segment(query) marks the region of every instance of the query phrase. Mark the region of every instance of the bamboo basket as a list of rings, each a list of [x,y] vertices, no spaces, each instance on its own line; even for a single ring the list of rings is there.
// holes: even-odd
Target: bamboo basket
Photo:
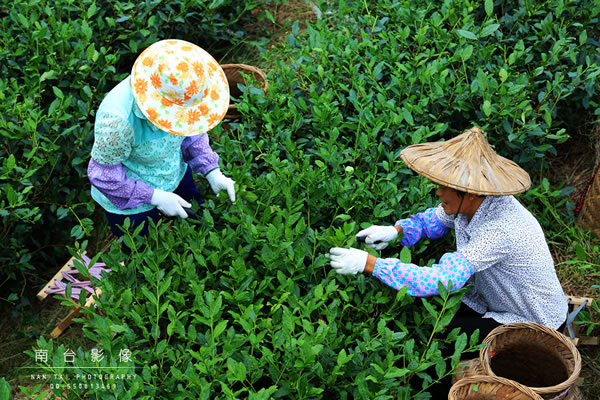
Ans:
[[[475,358],[477,359],[465,360],[460,362],[457,368],[459,372],[453,375],[451,380],[452,384],[456,383],[458,381],[463,378],[472,376],[477,375],[483,375],[483,370],[479,358]]]
[[[517,382],[530,388],[544,399],[563,400],[571,397],[575,391],[573,387],[581,369],[581,357],[578,350],[567,337],[555,330],[540,324],[532,323],[512,323],[496,327],[482,342],[487,345],[480,350],[480,362],[485,375],[494,376],[500,376]]]
[[[596,236],[600,238],[600,179],[598,171],[598,167],[596,167],[595,173],[592,181],[585,195],[585,199],[577,220],[580,225],[586,229],[591,230]]]
[[[455,383],[451,388],[448,397],[449,400],[542,400],[542,398],[531,389],[516,382],[496,376],[475,375],[473,376],[464,378]]]
[[[252,81],[256,81],[263,86],[263,91],[266,93],[268,87],[268,83],[266,80],[266,75],[263,71],[256,67],[244,64],[225,64],[220,66],[224,72],[229,85],[230,97],[237,98],[241,97],[242,93],[238,87],[238,84],[249,85]],[[241,114],[237,108],[236,104],[230,103],[225,118],[232,119],[236,119],[241,117]],[[243,74],[248,76],[244,78]]]

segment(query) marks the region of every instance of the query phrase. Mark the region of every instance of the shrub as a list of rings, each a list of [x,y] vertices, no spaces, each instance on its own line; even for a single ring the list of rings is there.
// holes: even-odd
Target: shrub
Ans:
[[[10,9],[0,8],[1,23],[0,76],[0,134],[2,138],[0,158],[0,216],[2,223],[0,241],[4,244],[0,252],[0,282],[16,278],[24,272],[37,270],[43,272],[46,265],[61,265],[67,253],[65,247],[74,239],[81,239],[92,232],[95,206],[90,197],[86,169],[93,138],[93,126],[95,111],[106,92],[129,73],[133,61],[142,49],[159,39],[174,37],[193,41],[207,48],[217,47],[216,55],[222,54],[222,47],[243,38],[242,23],[250,10],[265,2],[261,0],[238,2],[230,0],[209,2],[183,1],[108,2],[60,0],[31,2],[19,0],[11,3]]]
[[[308,208],[308,199],[293,199],[292,209],[285,208],[286,196],[272,197],[268,190],[258,190],[269,182],[280,187],[286,184],[285,176],[259,176],[255,192],[243,191],[234,207],[225,202],[209,200],[203,212],[205,221],[175,221],[153,227],[145,241],[124,239],[134,250],[121,266],[123,254],[116,243],[104,259],[114,270],[102,281],[103,293],[97,312],[86,312],[84,333],[103,350],[105,359],[97,363],[90,362],[90,349],[79,349],[77,367],[74,371],[63,370],[62,354],[66,350],[42,339],[37,344],[54,356],[48,370],[53,374],[71,376],[98,373],[92,367],[101,367],[103,374],[136,374],[134,379],[108,379],[103,383],[110,389],[76,390],[54,378],[55,394],[67,397],[128,398],[310,398],[332,396],[339,398],[407,398],[424,390],[439,376],[445,376],[456,366],[462,351],[477,349],[475,336],[470,344],[465,334],[454,331],[447,341],[456,352],[445,361],[440,354],[441,340],[432,340],[451,319],[461,299],[461,294],[437,296],[431,299],[416,300],[404,291],[397,292],[365,276],[347,278],[338,276],[325,265],[324,251],[333,245],[346,245],[357,227],[355,223],[315,223],[299,210]],[[304,165],[303,183],[312,183],[314,188],[309,194],[318,193],[322,175]],[[133,362],[119,362],[119,354],[125,350],[133,351]],[[78,378],[66,378],[67,382],[79,384]]]
[[[488,133],[488,138],[500,153],[530,168],[539,167],[539,159],[548,153],[555,154],[553,143],[565,141],[568,136],[563,118],[571,110],[598,110],[597,76],[600,72],[598,42],[592,38],[600,11],[599,2],[577,1],[555,7],[552,1],[529,3],[520,8],[519,2],[489,0],[480,5],[470,1],[446,2],[434,6],[422,1],[400,2],[383,0],[371,7],[342,2],[331,20],[322,20],[308,28],[306,37],[298,37],[298,24],[287,40],[296,53],[291,68],[284,61],[277,66],[277,74],[287,76],[276,81],[272,91],[279,94],[276,99],[259,103],[248,101],[243,108],[253,118],[261,135],[271,135],[286,126],[296,142],[318,153],[318,141],[325,137],[335,138],[354,151],[346,159],[378,159],[380,142],[388,153],[410,144],[454,136],[475,123]]]
[[[213,144],[238,186],[238,201],[233,205],[208,193],[201,211],[204,220],[175,220],[152,227],[144,240],[126,234],[124,241],[133,251],[125,257],[117,244],[102,258],[113,271],[100,282],[103,291],[97,312],[86,312],[83,331],[105,351],[105,360],[92,364],[85,349],[79,349],[79,373],[89,374],[95,366],[111,372],[120,364],[138,376],[132,380],[109,379],[110,389],[84,390],[60,387],[53,392],[65,397],[132,398],[320,398],[330,396],[345,398],[429,398],[430,383],[451,372],[463,351],[476,349],[477,338],[451,331],[446,341],[438,339],[459,303],[463,291],[417,300],[364,276],[339,277],[329,269],[324,255],[331,246],[351,246],[355,232],[371,223],[385,223],[435,204],[430,181],[414,176],[399,160],[398,153],[405,145],[454,136],[475,123],[483,128],[499,152],[531,169],[568,134],[560,115],[574,109],[598,109],[595,80],[599,71],[596,44],[580,32],[592,30],[600,11],[596,2],[574,1],[554,7],[554,1],[532,3],[449,1],[440,2],[379,0],[375,3],[340,2],[323,12],[328,16],[300,33],[298,24],[293,25],[285,47],[292,61],[280,61],[269,74],[269,94],[254,87],[244,88],[238,108],[245,114],[241,122],[212,130]],[[387,249],[379,254],[427,265],[440,256],[438,248],[451,246],[451,236],[432,245],[427,241],[409,250]],[[65,349],[41,339],[37,346],[59,355]],[[118,356],[124,348],[133,351],[134,362],[118,364]],[[47,370],[60,372],[64,364],[57,356]],[[444,361],[439,350],[448,345],[455,354]]]

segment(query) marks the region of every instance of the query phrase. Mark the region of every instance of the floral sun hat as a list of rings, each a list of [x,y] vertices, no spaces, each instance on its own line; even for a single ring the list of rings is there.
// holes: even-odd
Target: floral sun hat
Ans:
[[[217,125],[224,117],[227,111],[230,97],[229,88],[225,74],[222,69],[212,56],[200,47],[187,41],[174,39],[158,41],[147,48],[140,54],[133,65],[130,82],[134,97],[138,106],[147,119],[160,129],[178,136],[192,136],[207,132]]]
[[[480,195],[508,195],[522,193],[529,189],[531,182],[528,173],[512,161],[500,156],[493,150],[484,136],[481,129],[474,127],[447,141],[433,142],[411,145],[402,150],[400,155],[402,159],[410,169],[436,183],[458,190]]]

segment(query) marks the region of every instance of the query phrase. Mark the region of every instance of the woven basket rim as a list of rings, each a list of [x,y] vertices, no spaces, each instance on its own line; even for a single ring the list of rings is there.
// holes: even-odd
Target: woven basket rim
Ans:
[[[265,89],[268,85],[266,78],[267,76],[265,72],[261,69],[257,67],[251,65],[245,64],[223,64],[219,66],[223,69],[223,71],[231,69],[247,70],[250,71],[255,72],[260,76],[264,83]]]
[[[538,331],[551,336],[567,347],[573,356],[574,362],[574,367],[572,373],[565,381],[553,386],[543,387],[529,387],[540,395],[556,393],[563,391],[573,385],[579,376],[581,369],[582,362],[580,353],[572,342],[563,334],[551,328],[537,323],[526,322],[503,324],[491,331],[482,343],[487,345],[480,349],[480,362],[484,373],[490,376],[496,376],[491,369],[490,362],[491,357],[489,355],[490,349],[490,345],[498,336],[507,332],[525,329]]]
[[[266,78],[267,77],[265,72],[259,68],[251,65],[245,64],[221,64],[220,66],[223,70],[225,72],[232,69],[251,71],[259,75],[263,82],[263,90],[266,94],[269,84]],[[241,113],[237,109],[237,105],[230,102],[225,118],[237,118],[241,117]]]
[[[461,400],[456,397],[455,391],[456,392],[464,386],[473,384],[488,383],[499,383],[504,385],[513,387],[534,400],[544,400],[540,395],[530,388],[515,381],[505,378],[496,376],[484,375],[474,375],[463,378],[456,382],[451,388],[448,397],[449,400]]]

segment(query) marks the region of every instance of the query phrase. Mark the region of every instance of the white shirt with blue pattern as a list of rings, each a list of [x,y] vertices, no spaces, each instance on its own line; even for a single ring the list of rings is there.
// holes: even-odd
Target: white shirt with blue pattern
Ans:
[[[541,227],[535,217],[512,196],[487,196],[469,222],[465,215],[459,214],[456,219],[446,214],[441,206],[417,214],[419,218],[413,217],[396,222],[404,228],[403,245],[410,247],[424,236],[435,238],[444,234],[451,228],[456,229],[457,253],[451,253],[455,261],[451,268],[454,275],[471,276],[467,284],[473,287],[463,298],[463,302],[477,312],[500,323],[525,322],[536,322],[556,329],[566,320],[568,306],[564,293],[556,274],[553,261]],[[406,271],[408,267],[419,268],[417,276],[421,276],[432,268],[409,265],[394,259],[377,259],[374,275],[391,286],[399,288],[390,281],[397,280],[398,272]],[[401,283],[405,284],[407,275],[400,273],[405,278]]]

